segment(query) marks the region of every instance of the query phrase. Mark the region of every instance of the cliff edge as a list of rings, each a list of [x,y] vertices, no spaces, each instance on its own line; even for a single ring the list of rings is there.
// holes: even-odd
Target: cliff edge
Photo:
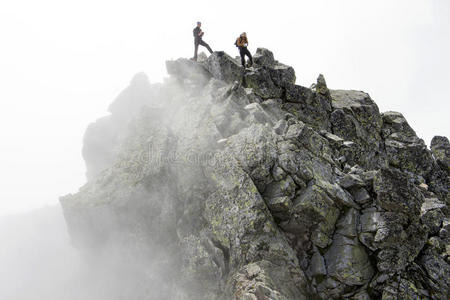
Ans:
[[[273,53],[260,47],[254,56],[254,67],[243,69],[237,60],[221,51],[195,61],[180,59],[165,63],[170,77],[160,84],[150,84],[144,74],[138,74],[110,107],[111,115],[95,122],[86,131],[83,152],[87,167],[88,182],[77,192],[60,198],[73,243],[95,264],[107,260],[109,271],[116,274],[109,299],[247,299],[445,299],[449,294],[450,226],[448,209],[450,180],[450,143],[446,137],[434,137],[430,151],[399,112],[381,112],[368,94],[360,91],[329,89],[322,74],[311,89],[297,85],[294,69],[275,60]]]

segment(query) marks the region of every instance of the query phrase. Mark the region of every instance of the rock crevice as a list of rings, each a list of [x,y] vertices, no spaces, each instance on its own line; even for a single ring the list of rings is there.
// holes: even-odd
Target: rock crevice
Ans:
[[[111,115],[96,121],[86,131],[83,153],[87,166],[88,181],[77,193],[60,197],[73,244],[94,258],[104,250],[121,254],[109,267],[111,272],[125,271],[123,278],[139,273],[135,280],[117,280],[116,289],[129,292],[128,299],[447,299],[449,288],[449,159],[450,147],[447,137],[434,137],[430,151],[399,112],[380,113],[376,103],[363,91],[330,90],[321,74],[312,89],[296,85],[296,74],[292,67],[279,63],[268,49],[261,48],[254,54],[254,67],[243,69],[237,60],[220,51],[197,62],[181,59],[165,63],[170,76],[161,84],[150,84],[144,74],[138,74],[110,107]]]

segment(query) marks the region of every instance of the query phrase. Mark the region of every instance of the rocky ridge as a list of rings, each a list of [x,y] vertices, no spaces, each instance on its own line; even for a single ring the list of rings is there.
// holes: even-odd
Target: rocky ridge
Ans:
[[[150,84],[143,73],[136,75],[131,84],[110,107],[111,115],[91,124],[86,132],[83,153],[86,162],[88,182],[77,192],[60,198],[73,243],[95,261],[99,248],[119,254],[120,260],[115,267],[127,276],[133,274],[135,280],[116,282],[117,299],[407,299],[446,299],[450,292],[448,283],[450,254],[449,231],[450,144],[446,137],[434,137],[430,151],[399,112],[380,113],[376,103],[363,91],[329,90],[321,74],[312,89],[297,85],[294,69],[275,60],[272,52],[260,47],[254,56],[254,67],[245,69],[225,52],[215,52],[198,63],[185,59],[166,62],[168,77],[163,84]]]

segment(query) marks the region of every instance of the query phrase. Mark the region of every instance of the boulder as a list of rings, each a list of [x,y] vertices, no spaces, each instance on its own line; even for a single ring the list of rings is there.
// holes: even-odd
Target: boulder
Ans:
[[[236,81],[241,82],[244,74],[244,69],[231,57],[223,51],[218,51],[209,56],[207,60],[203,63],[205,67],[214,78],[227,82],[232,83]]]
[[[273,66],[275,63],[275,61],[273,53],[269,50],[265,48],[257,48],[256,53],[253,55],[253,59],[255,66],[260,67],[265,67],[263,66],[269,67]]]
[[[387,112],[382,114],[383,120],[383,128],[382,130],[385,141],[385,147],[388,161],[391,165],[426,177],[432,169],[433,165],[433,160],[430,152],[423,141],[417,137],[415,132],[409,125],[403,115],[397,112]]]
[[[434,136],[431,142],[431,150],[436,160],[444,171],[446,171],[450,176],[450,144],[448,138],[441,136]]]
[[[358,151],[353,153],[353,156],[348,156],[348,161],[352,164],[357,164],[364,167],[369,170],[383,164],[383,148],[381,136],[382,119],[378,107],[368,94],[359,91],[335,90],[330,90],[333,111],[330,116],[332,132],[344,139],[358,144]]]
[[[263,99],[276,98],[280,98],[283,92],[282,88],[276,85],[271,76],[272,71],[268,67],[263,67],[259,69],[246,72],[244,78],[244,82],[246,87],[252,89],[255,93],[257,95]]]

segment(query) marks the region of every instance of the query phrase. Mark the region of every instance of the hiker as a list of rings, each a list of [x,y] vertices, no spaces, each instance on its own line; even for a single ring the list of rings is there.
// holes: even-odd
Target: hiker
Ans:
[[[249,59],[249,66],[250,68],[253,64],[253,60],[251,54],[247,48],[248,44],[248,40],[245,32],[243,32],[237,39],[235,43],[235,45],[239,48],[241,59],[242,66],[245,68],[245,55],[247,55]]]
[[[195,50],[193,60],[196,61],[197,61],[198,46],[201,45],[207,48],[207,50],[211,53],[213,52],[208,44],[202,40],[204,33],[201,29],[201,22],[197,22],[197,26],[194,28],[193,32],[194,38]]]

